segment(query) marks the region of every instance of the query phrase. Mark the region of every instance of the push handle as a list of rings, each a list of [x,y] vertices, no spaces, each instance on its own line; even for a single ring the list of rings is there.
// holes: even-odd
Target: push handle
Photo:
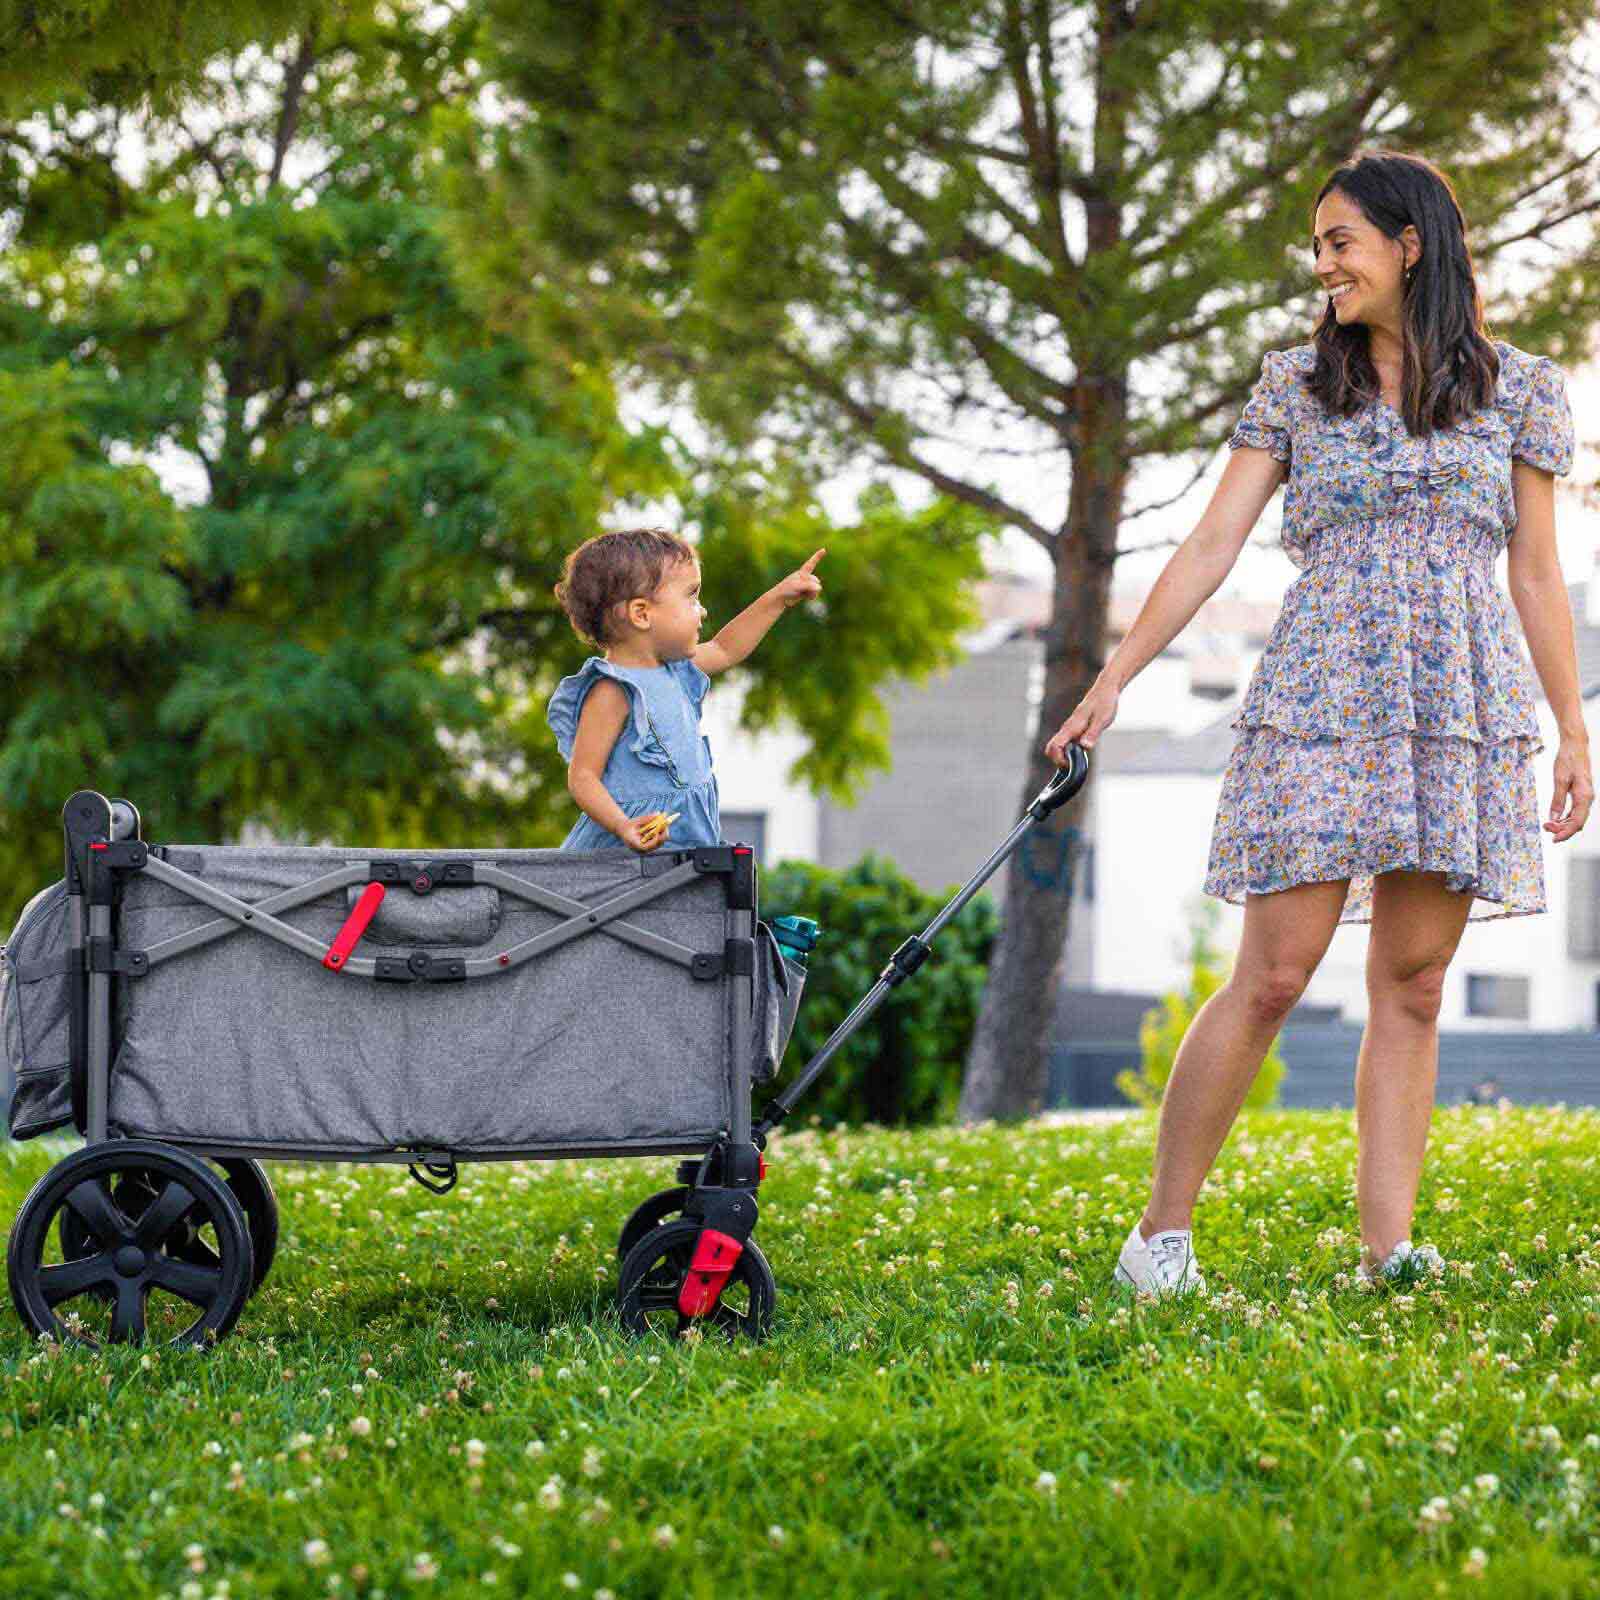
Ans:
[[[1083,748],[1074,741],[1068,741],[1065,747],[1067,762],[1052,778],[1028,809],[1028,815],[1038,820],[1053,812],[1072,798],[1082,786],[1088,776],[1088,758]]]
[[[385,896],[385,885],[371,881],[363,892],[333,941],[322,963],[329,970],[338,971],[343,967],[350,953],[359,940]]]

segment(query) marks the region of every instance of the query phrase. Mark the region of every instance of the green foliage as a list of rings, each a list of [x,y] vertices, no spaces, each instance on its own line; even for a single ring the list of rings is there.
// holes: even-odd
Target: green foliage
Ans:
[[[661,427],[626,424],[606,369],[495,321],[464,290],[464,260],[450,242],[439,187],[476,73],[477,15],[417,5],[331,9],[284,49],[221,62],[184,106],[132,116],[87,94],[0,133],[0,204],[15,230],[0,276],[0,729],[0,924],[59,867],[59,807],[80,786],[135,800],[152,839],[230,839],[251,823],[278,836],[447,845],[555,845],[574,814],[543,707],[551,689],[588,654],[550,593],[567,550],[602,526],[649,518],[699,533],[713,625],[721,625],[825,543],[827,599],[783,619],[745,668],[747,728],[792,720],[815,744],[799,774],[848,797],[864,766],[888,762],[878,682],[948,667],[974,614],[966,592],[988,521],[965,507],[906,510],[882,490],[865,494],[856,526],[833,524],[799,482],[755,463],[708,474]]]
[[[962,1065],[976,1020],[998,922],[991,898],[980,892],[940,932],[922,969],[893,989],[833,1059],[791,1115],[798,1122],[817,1115],[828,1121],[918,1124],[952,1119],[959,1094]],[[821,939],[811,955],[806,988],[785,1060],[784,1082],[800,1070],[876,983],[891,954],[910,936],[920,934],[959,886],[937,897],[921,890],[886,858],[871,852],[846,871],[834,872],[802,862],[781,862],[761,877],[761,915],[765,921],[781,915],[808,916],[821,924]]]
[[[1200,1007],[1227,981],[1224,958],[1213,937],[1220,911],[1214,902],[1201,902],[1199,914],[1191,926],[1190,977],[1185,992],[1170,991],[1163,996],[1158,1007],[1145,1014],[1140,1026],[1141,1063],[1137,1071],[1127,1068],[1116,1076],[1116,1086],[1128,1100],[1147,1109],[1159,1106],[1181,1042]],[[1275,1106],[1287,1067],[1274,1037],[1244,1103],[1249,1109]]]

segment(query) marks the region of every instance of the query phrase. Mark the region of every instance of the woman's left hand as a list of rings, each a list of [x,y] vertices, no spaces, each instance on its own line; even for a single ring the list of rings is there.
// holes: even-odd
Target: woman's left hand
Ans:
[[[825,548],[817,551],[801,567],[781,581],[774,589],[786,609],[822,593],[822,584],[813,574],[813,570],[825,552]]]
[[[1542,826],[1551,833],[1553,842],[1560,842],[1575,835],[1585,825],[1595,794],[1591,773],[1587,740],[1562,738],[1554,762],[1554,780],[1550,817]],[[1568,802],[1565,816],[1563,812],[1564,802]]]

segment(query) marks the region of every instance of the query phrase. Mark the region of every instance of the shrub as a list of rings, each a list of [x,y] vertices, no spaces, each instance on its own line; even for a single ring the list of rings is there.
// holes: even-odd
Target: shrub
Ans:
[[[1215,906],[1206,906],[1192,927],[1189,957],[1191,970],[1187,992],[1168,991],[1155,1009],[1145,1013],[1140,1026],[1141,1065],[1137,1071],[1127,1069],[1117,1075],[1116,1085],[1126,1098],[1145,1108],[1158,1107],[1170,1076],[1179,1045],[1200,1006],[1227,981],[1228,966],[1212,938],[1217,912]],[[1244,1103],[1246,1107],[1258,1108],[1276,1105],[1286,1065],[1274,1037]]]
[[[796,1107],[794,1117],[818,1115],[822,1121],[903,1125],[948,1120],[955,1116],[965,1060],[975,1024],[997,926],[997,913],[989,895],[980,892],[940,932],[924,965],[883,999],[869,1020],[851,1037]],[[886,858],[871,852],[841,873],[802,862],[783,862],[761,875],[760,914],[766,922],[783,915],[811,916],[821,925],[821,939],[810,957],[809,978],[780,1081],[790,1080],[873,987],[893,952],[910,936],[921,933],[959,887],[937,896],[924,892]]]

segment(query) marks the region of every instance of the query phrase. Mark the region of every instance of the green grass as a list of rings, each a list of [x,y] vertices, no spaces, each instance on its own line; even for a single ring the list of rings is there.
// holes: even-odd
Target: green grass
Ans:
[[[1415,1233],[1449,1258],[1443,1283],[1408,1294],[1354,1289],[1353,1126],[1343,1113],[1251,1113],[1239,1123],[1203,1196],[1196,1237],[1210,1289],[1203,1304],[1129,1304],[1108,1285],[1116,1249],[1143,1200],[1155,1128],[1147,1117],[1090,1126],[778,1134],[757,1231],[780,1283],[776,1334],[763,1345],[632,1343],[612,1320],[615,1230],[636,1201],[671,1182],[672,1161],[473,1165],[442,1199],[389,1168],[274,1165],[285,1237],[273,1274],[234,1332],[211,1352],[33,1346],[8,1310],[0,1337],[0,1591],[22,1597],[510,1594],[639,1597],[1107,1596],[1600,1595],[1600,1113],[1459,1108],[1437,1115]],[[4,1216],[60,1151],[33,1145],[0,1160]]]

